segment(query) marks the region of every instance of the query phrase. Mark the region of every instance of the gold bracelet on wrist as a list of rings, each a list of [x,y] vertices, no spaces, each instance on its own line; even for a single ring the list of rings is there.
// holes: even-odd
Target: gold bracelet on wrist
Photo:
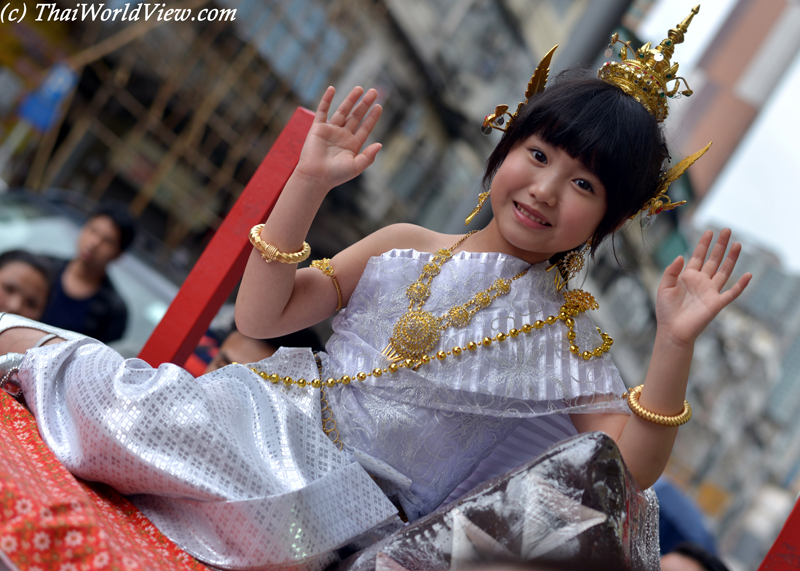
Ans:
[[[331,260],[327,258],[323,258],[321,259],[312,261],[311,266],[320,270],[326,275],[330,277],[336,289],[338,300],[338,304],[336,309],[337,313],[342,307],[342,296],[340,287],[337,279],[334,274],[334,270],[331,264],[330,265]]]
[[[260,235],[265,224],[258,224],[252,228],[249,234],[249,238],[252,245],[260,252],[263,259],[268,263],[275,261],[288,264],[297,264],[307,259],[310,254],[310,247],[307,242],[303,241],[303,247],[300,251],[292,253],[282,253],[275,245],[265,242]]]
[[[676,415],[671,416],[654,413],[644,408],[639,402],[642,389],[644,385],[642,384],[626,392],[623,396],[627,401],[628,405],[633,413],[641,418],[655,424],[671,427],[676,427],[686,423],[692,418],[692,408],[688,401],[684,399],[684,406],[682,412]]]

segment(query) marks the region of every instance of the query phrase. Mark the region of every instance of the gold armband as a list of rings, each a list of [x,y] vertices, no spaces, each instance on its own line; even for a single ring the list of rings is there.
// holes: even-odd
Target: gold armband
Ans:
[[[265,224],[258,224],[252,228],[249,234],[249,238],[252,245],[260,252],[263,259],[268,263],[275,261],[288,264],[297,264],[307,259],[310,254],[310,247],[307,242],[303,242],[303,247],[300,251],[292,253],[281,253],[276,246],[265,242],[260,235]]]
[[[641,418],[655,424],[671,427],[676,427],[686,423],[692,418],[692,408],[688,401],[684,399],[684,407],[681,413],[671,416],[654,413],[644,408],[639,402],[641,392],[644,385],[642,384],[626,392],[623,396],[627,401],[628,405],[633,413]]]
[[[326,258],[312,261],[311,266],[320,270],[326,275],[330,277],[336,289],[338,300],[336,311],[339,311],[342,307],[342,296],[340,287],[337,279],[334,274],[334,270],[330,263],[331,259]]]

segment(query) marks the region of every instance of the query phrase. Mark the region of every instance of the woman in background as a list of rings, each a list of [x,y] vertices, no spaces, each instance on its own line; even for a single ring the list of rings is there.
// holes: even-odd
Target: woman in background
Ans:
[[[50,283],[52,271],[48,262],[43,258],[23,250],[10,250],[0,255],[0,312],[6,312],[16,314],[30,319],[39,320],[47,304],[50,291]]]

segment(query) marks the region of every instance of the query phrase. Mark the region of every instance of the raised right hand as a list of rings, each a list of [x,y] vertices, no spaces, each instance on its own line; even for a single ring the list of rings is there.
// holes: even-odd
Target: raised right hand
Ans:
[[[362,87],[355,87],[328,120],[328,114],[335,92],[334,87],[328,87],[319,104],[314,121],[304,144],[298,164],[295,170],[295,175],[303,178],[326,191],[356,177],[372,164],[381,147],[380,143],[374,143],[361,150],[380,116],[382,109],[380,105],[373,105],[378,95],[377,90],[371,89],[358,101],[364,91]]]

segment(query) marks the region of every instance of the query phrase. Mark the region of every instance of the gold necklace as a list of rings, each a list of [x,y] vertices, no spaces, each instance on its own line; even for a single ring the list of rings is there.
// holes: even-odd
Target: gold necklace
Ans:
[[[432,280],[439,274],[444,263],[452,258],[452,251],[476,231],[472,231],[461,238],[452,247],[438,250],[429,263],[424,265],[419,278],[407,288],[406,294],[410,301],[407,312],[399,318],[393,330],[393,334],[382,353],[394,362],[410,359],[420,363],[422,357],[438,345],[441,338],[441,332],[451,327],[464,327],[468,325],[475,313],[491,305],[496,298],[509,293],[512,282],[524,276],[530,268],[524,270],[510,279],[499,278],[488,288],[475,294],[471,299],[460,305],[454,306],[438,317],[427,311],[423,311],[422,307],[430,295]]]
[[[465,355],[473,353],[481,349],[488,349],[496,343],[501,344],[524,338],[533,332],[554,325],[560,321],[567,327],[567,338],[570,344],[569,352],[586,360],[601,357],[610,350],[613,340],[608,334],[597,329],[603,340],[602,344],[591,350],[581,351],[575,340],[577,336],[574,330],[575,322],[574,317],[588,310],[595,309],[599,306],[591,294],[582,290],[563,291],[565,302],[561,307],[557,315],[550,315],[546,319],[524,324],[519,329],[513,328],[507,332],[500,332],[493,336],[467,342],[464,346],[457,345],[448,350],[440,350],[434,354],[425,354],[417,361],[410,359],[391,363],[386,367],[377,367],[370,372],[362,371],[349,375],[345,374],[338,378],[330,377],[325,381],[322,377],[309,380],[303,378],[295,379],[289,376],[282,376],[275,372],[270,373],[253,368],[251,370],[265,380],[275,385],[282,384],[288,389],[294,386],[301,388],[310,387],[317,389],[326,387],[331,388],[341,385],[348,385],[353,381],[364,382],[370,377],[378,378],[387,373],[396,374],[403,368],[417,370],[421,365],[432,366],[437,363],[444,365],[449,361],[463,359]]]

